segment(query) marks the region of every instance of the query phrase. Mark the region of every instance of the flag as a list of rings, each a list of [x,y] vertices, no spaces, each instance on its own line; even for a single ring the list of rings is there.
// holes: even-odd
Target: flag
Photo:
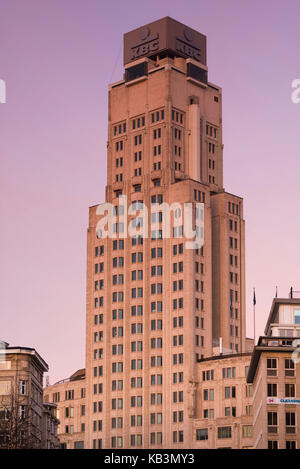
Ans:
[[[255,288],[253,291],[253,304],[255,307],[256,303],[256,299]]]

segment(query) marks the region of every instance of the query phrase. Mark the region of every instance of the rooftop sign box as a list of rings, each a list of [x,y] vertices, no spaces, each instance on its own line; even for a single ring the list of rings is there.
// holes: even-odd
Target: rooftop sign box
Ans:
[[[128,64],[143,57],[150,57],[167,51],[177,56],[187,58],[191,58],[200,63],[206,66],[206,36],[169,17],[166,17],[127,33],[124,36],[124,65]]]

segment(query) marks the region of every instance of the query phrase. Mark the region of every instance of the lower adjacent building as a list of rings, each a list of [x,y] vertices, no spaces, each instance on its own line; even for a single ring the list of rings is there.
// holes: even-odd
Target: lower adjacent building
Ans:
[[[196,365],[195,380],[190,380],[187,393],[187,417],[190,421],[193,429],[191,438],[185,444],[192,449],[295,449],[300,448],[300,434],[298,430],[300,419],[300,371],[299,367],[300,339],[300,299],[280,299],[274,298],[265,330],[265,336],[260,337],[252,353],[253,341],[247,339],[247,353],[233,353],[222,347],[222,339],[213,349],[214,356],[199,359]],[[47,387],[44,391],[44,400],[51,405],[57,405],[56,416],[60,421],[59,430],[60,448],[90,448],[89,439],[85,431],[86,424],[90,423],[94,434],[102,430],[102,420],[95,417],[98,411],[102,413],[102,408],[95,408],[92,414],[87,413],[85,393],[86,385],[85,370],[79,370],[68,379]],[[182,394],[174,392],[173,397],[174,408],[172,412],[172,426],[168,437],[175,445],[183,440],[182,427],[183,411],[181,405]],[[158,436],[153,429],[164,419],[163,414],[152,413],[150,408],[150,421],[148,430],[151,440]],[[136,434],[143,436],[144,427],[137,418],[134,422],[138,429]],[[102,449],[101,442],[93,438],[93,449]],[[167,448],[156,441],[152,448]],[[130,426],[133,422],[132,415],[126,417]],[[172,378],[180,381],[180,374],[176,374]],[[101,394],[103,390],[98,388],[94,391]],[[117,418],[114,425],[118,425]]]
[[[197,362],[197,380],[190,383],[188,409],[189,413],[188,417],[193,423],[193,438],[187,443],[190,448],[208,449],[229,448],[252,448],[252,385],[245,382],[251,358],[251,352],[238,354],[218,355]],[[68,379],[59,382],[51,386],[46,387],[44,391],[44,400],[53,403],[57,406],[57,416],[60,420],[59,431],[60,447],[65,449],[88,448],[85,426],[88,421],[92,421],[92,427],[95,432],[101,429],[101,421],[96,420],[93,415],[86,415],[85,388],[85,379],[84,370],[80,370]],[[181,395],[177,394],[173,396],[179,407],[172,413],[173,428],[171,438],[175,445],[182,437],[181,423],[183,416],[183,412],[180,406]],[[151,438],[152,430],[158,423],[158,414],[150,413],[149,433]],[[102,449],[96,442],[93,449]],[[140,426],[141,436],[144,428]],[[130,414],[127,419],[132,422]],[[138,424],[138,418],[134,423]]]
[[[299,430],[300,414],[300,372],[299,357],[300,350],[297,345],[300,344],[300,299],[276,299],[273,302],[265,331],[265,337],[260,337],[252,356],[247,382],[253,384],[254,389],[253,396],[253,446],[257,449],[300,449],[300,434]]]
[[[252,447],[252,384],[247,384],[246,380],[251,358],[251,353],[239,353],[241,354],[220,355],[204,359],[198,364],[198,393],[196,407],[196,417],[194,421],[194,440],[191,447],[201,449],[218,449],[222,448],[243,449]]]
[[[48,365],[41,357],[34,348],[23,347],[17,346],[11,347],[5,342],[0,342],[0,449],[34,448],[38,449],[44,447],[43,434],[43,419],[45,415],[45,410],[42,397],[43,393],[43,376],[44,372],[48,371]],[[53,434],[55,434],[56,421],[53,430]]]
[[[42,449],[60,449],[60,442],[58,437],[57,428],[58,430],[59,421],[56,416],[57,412],[57,405],[50,403],[43,403],[43,407],[42,430]]]
[[[58,434],[61,449],[84,449],[86,419],[89,417],[86,414],[86,392],[85,369],[80,369],[73,374],[68,378],[58,382],[51,386],[47,386],[44,390],[44,401],[50,405],[56,404],[56,416],[59,421]]]

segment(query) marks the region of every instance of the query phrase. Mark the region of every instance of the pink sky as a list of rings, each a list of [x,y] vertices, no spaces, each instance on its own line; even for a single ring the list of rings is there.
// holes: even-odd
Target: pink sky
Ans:
[[[224,183],[227,191],[244,197],[246,228],[246,263],[248,334],[252,336],[252,287],[256,286],[257,306],[257,334],[262,333],[277,284],[280,296],[286,297],[291,285],[300,290],[300,256],[299,249],[300,217],[298,212],[300,159],[299,144],[300,105],[291,102],[291,82],[300,76],[299,46],[300,42],[299,14],[300,4],[298,0],[279,2],[271,0],[229,0],[153,1],[107,2],[99,0],[0,0],[0,78],[5,80],[7,87],[7,104],[0,104],[0,204],[1,226],[0,301],[1,321],[0,338],[12,344],[35,347],[49,364],[50,383],[63,378],[84,365],[85,327],[85,272],[88,207],[103,201],[106,178],[107,102],[107,85],[122,78],[122,41],[123,33],[164,16],[168,15],[207,35],[209,80],[223,87],[224,159]]]

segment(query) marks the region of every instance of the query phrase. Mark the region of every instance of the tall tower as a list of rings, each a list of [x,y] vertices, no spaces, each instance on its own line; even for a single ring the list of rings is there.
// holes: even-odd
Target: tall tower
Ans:
[[[222,130],[222,95],[220,87],[209,83],[206,59],[206,36],[170,18],[166,17],[124,35],[124,78],[109,87],[106,202],[113,204],[117,222],[114,226],[115,237],[102,239],[97,235],[98,211],[96,206],[90,208],[89,217],[87,261],[86,377],[89,423],[86,430],[86,448],[192,448],[193,419],[195,415],[194,400],[198,400],[196,374],[198,361],[212,354],[221,336],[224,350],[241,353],[245,348],[244,280],[244,233],[242,199],[225,192],[223,187]],[[160,214],[150,216],[156,218],[158,238],[151,232],[148,238],[124,236],[124,226],[119,217],[132,205],[138,210],[142,205],[184,203],[197,204],[204,203],[204,244],[201,249],[187,249],[179,227],[173,229],[171,238],[160,238],[160,230],[163,220]],[[127,205],[121,212],[118,208],[121,195],[127,197]],[[180,210],[174,213],[172,224],[180,214]]]

